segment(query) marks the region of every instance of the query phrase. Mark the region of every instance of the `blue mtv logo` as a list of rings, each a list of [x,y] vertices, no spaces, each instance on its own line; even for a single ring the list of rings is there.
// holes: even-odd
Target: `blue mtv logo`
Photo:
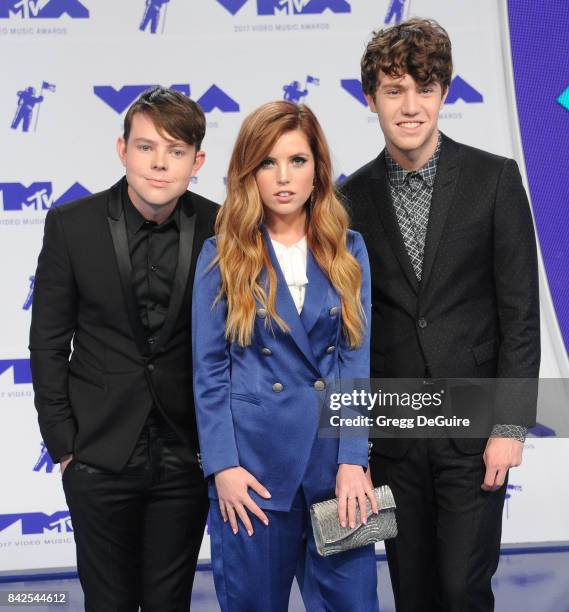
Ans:
[[[45,471],[45,473],[52,473],[54,469],[54,463],[52,459],[47,450],[45,443],[42,440],[41,444],[40,455],[33,468],[33,471],[38,472]]]
[[[143,85],[126,85],[117,90],[111,86],[94,86],[94,93],[98,97],[115,111],[120,114],[126,110],[143,92],[155,86],[151,84],[145,84]],[[204,112],[208,113],[216,109],[222,112],[239,112],[240,108],[239,104],[214,83],[196,102],[200,105]],[[170,87],[190,97],[190,84],[175,84]]]
[[[5,19],[15,16],[24,19],[58,19],[65,15],[74,19],[84,19],[89,18],[89,11],[80,0],[0,0],[0,17]]]
[[[145,0],[145,6],[143,15],[139,30],[142,31],[149,29],[151,34],[156,34],[161,23],[160,33],[164,33],[168,4],[171,0]]]
[[[47,532],[68,533],[72,533],[73,529],[69,511],[59,511],[50,515],[41,512],[31,513],[9,514],[0,515],[0,533],[21,520],[21,531],[22,535],[34,535],[43,534]]]
[[[483,103],[483,95],[458,75],[453,78],[450,86],[448,95],[444,104],[453,104],[459,100],[461,100],[467,103]]]
[[[280,14],[292,15],[303,14],[321,14],[327,11],[335,13],[350,13],[351,9],[350,4],[345,0],[256,0],[257,8],[257,14],[261,16]],[[246,4],[248,0],[217,0],[224,8],[234,15]]]
[[[57,199],[53,196],[52,182],[34,182],[28,186],[18,183],[0,183],[0,208],[6,211],[15,211],[32,210],[37,211],[46,210],[72,200],[90,195],[90,192],[78,182],[75,183]]]
[[[460,100],[466,103],[483,103],[483,95],[474,88],[461,77],[457,75],[453,79],[449,88],[449,92],[445,104],[453,104]],[[362,106],[368,106],[362,90],[361,81],[357,79],[342,79],[340,82],[342,88],[358,101]]]
[[[0,376],[12,368],[13,378],[13,384],[17,385],[20,384],[28,384],[32,383],[32,379],[29,359],[10,359],[6,360],[0,360]]]
[[[304,98],[308,95],[309,91],[308,86],[310,85],[319,86],[321,79],[308,75],[307,76],[303,87],[299,81],[293,81],[290,83],[283,86],[284,96],[283,95],[284,100],[299,104],[304,101]]]

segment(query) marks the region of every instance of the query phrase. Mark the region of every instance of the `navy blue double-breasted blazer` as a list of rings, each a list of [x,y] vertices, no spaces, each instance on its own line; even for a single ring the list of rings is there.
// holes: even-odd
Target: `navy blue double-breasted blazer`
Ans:
[[[192,324],[195,404],[203,469],[206,477],[231,466],[241,466],[254,475],[271,493],[271,499],[266,500],[249,491],[261,508],[287,511],[303,482],[310,461],[318,461],[317,482],[324,495],[333,496],[338,463],[368,465],[368,441],[366,436],[341,435],[334,438],[318,438],[319,404],[324,398],[323,382],[328,381],[369,378],[370,271],[366,248],[360,233],[348,231],[347,246],[359,263],[362,273],[361,297],[366,320],[364,339],[359,348],[349,349],[341,331],[341,305],[339,296],[308,250],[307,265],[308,282],[301,316],[297,311],[266,230],[262,229],[264,238],[277,277],[276,310],[290,329],[285,333],[275,324],[267,328],[265,311],[258,306],[251,345],[244,347],[225,339],[226,303],[223,299],[214,305],[220,286],[219,266],[209,267],[217,252],[214,237],[205,242],[197,264],[193,291]],[[210,480],[210,496],[216,498],[215,485]]]

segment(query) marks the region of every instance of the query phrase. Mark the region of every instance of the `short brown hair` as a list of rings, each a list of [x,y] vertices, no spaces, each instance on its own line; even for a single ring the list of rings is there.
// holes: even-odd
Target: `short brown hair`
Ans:
[[[421,84],[438,82],[444,92],[450,86],[452,74],[452,52],[450,39],[445,29],[433,20],[413,18],[402,23],[373,33],[373,37],[367,46],[361,61],[362,86],[364,93],[373,97],[379,84],[379,71],[395,78],[408,74]]]
[[[151,119],[159,133],[177,138],[183,141],[199,150],[206,131],[206,119],[203,111],[197,103],[176,90],[157,86],[142,93],[130,107],[125,115],[123,137],[126,142],[130,134],[133,115],[137,113],[143,113]]]

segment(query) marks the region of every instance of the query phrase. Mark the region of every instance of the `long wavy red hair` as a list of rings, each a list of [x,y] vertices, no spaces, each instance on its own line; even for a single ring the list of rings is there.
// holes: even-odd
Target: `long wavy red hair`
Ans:
[[[302,130],[310,145],[315,164],[314,188],[311,199],[306,203],[307,217],[307,244],[319,266],[339,294],[342,307],[342,329],[350,347],[356,347],[361,343],[363,332],[363,312],[360,299],[361,287],[361,271],[358,263],[347,248],[348,215],[336,196],[333,181],[330,153],[322,130],[313,112],[306,106],[283,101],[265,103],[248,116],[243,122],[231,155],[227,180],[227,197],[216,218],[217,257],[213,265],[218,262],[221,275],[221,285],[218,299],[225,298],[227,303],[226,338],[245,346],[251,343],[255,317],[257,300],[267,311],[266,324],[271,325],[274,321],[284,332],[289,330],[275,308],[277,278],[260,229],[264,219],[263,205],[255,179],[256,172],[279,138],[288,131]],[[267,283],[261,284],[261,274],[264,267],[267,273]]]

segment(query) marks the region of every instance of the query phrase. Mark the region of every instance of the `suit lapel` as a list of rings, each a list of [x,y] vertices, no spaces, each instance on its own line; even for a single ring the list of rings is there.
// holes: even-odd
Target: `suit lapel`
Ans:
[[[132,284],[132,268],[128,244],[128,240],[122,198],[122,180],[111,188],[108,201],[107,219],[109,226],[120,276],[121,284],[128,316],[135,341],[142,355],[148,355],[150,351],[146,342],[146,335],[140,319],[136,300]]]
[[[287,324],[292,338],[308,362],[319,373],[319,369],[310,344],[306,329],[302,322],[295,305],[272,245],[271,240],[265,227],[262,227],[263,235],[269,256],[277,276],[276,301],[276,308],[279,315]],[[311,281],[309,276],[309,287]]]
[[[322,271],[311,253],[310,249],[307,250],[307,272],[308,284],[306,288],[305,296],[303,306],[300,317],[307,334],[312,330],[321,312],[330,284],[328,279]]]
[[[422,290],[427,285],[433,266],[439,244],[450,208],[453,201],[460,170],[460,158],[457,144],[443,135],[443,139],[430,208],[423,263],[423,269],[421,285]]]
[[[160,332],[159,339],[155,349],[156,350],[165,345],[171,335],[184,299],[189,278],[196,225],[196,218],[191,201],[188,200],[181,202],[179,239],[178,258],[167,314],[162,328]],[[190,197],[188,193],[183,198]]]
[[[368,181],[369,189],[367,210],[373,215],[373,211],[376,210],[389,243],[403,271],[405,277],[415,293],[418,293],[419,285],[402,237],[390,192],[386,167],[384,151],[382,152],[372,167],[372,175],[373,181]]]

